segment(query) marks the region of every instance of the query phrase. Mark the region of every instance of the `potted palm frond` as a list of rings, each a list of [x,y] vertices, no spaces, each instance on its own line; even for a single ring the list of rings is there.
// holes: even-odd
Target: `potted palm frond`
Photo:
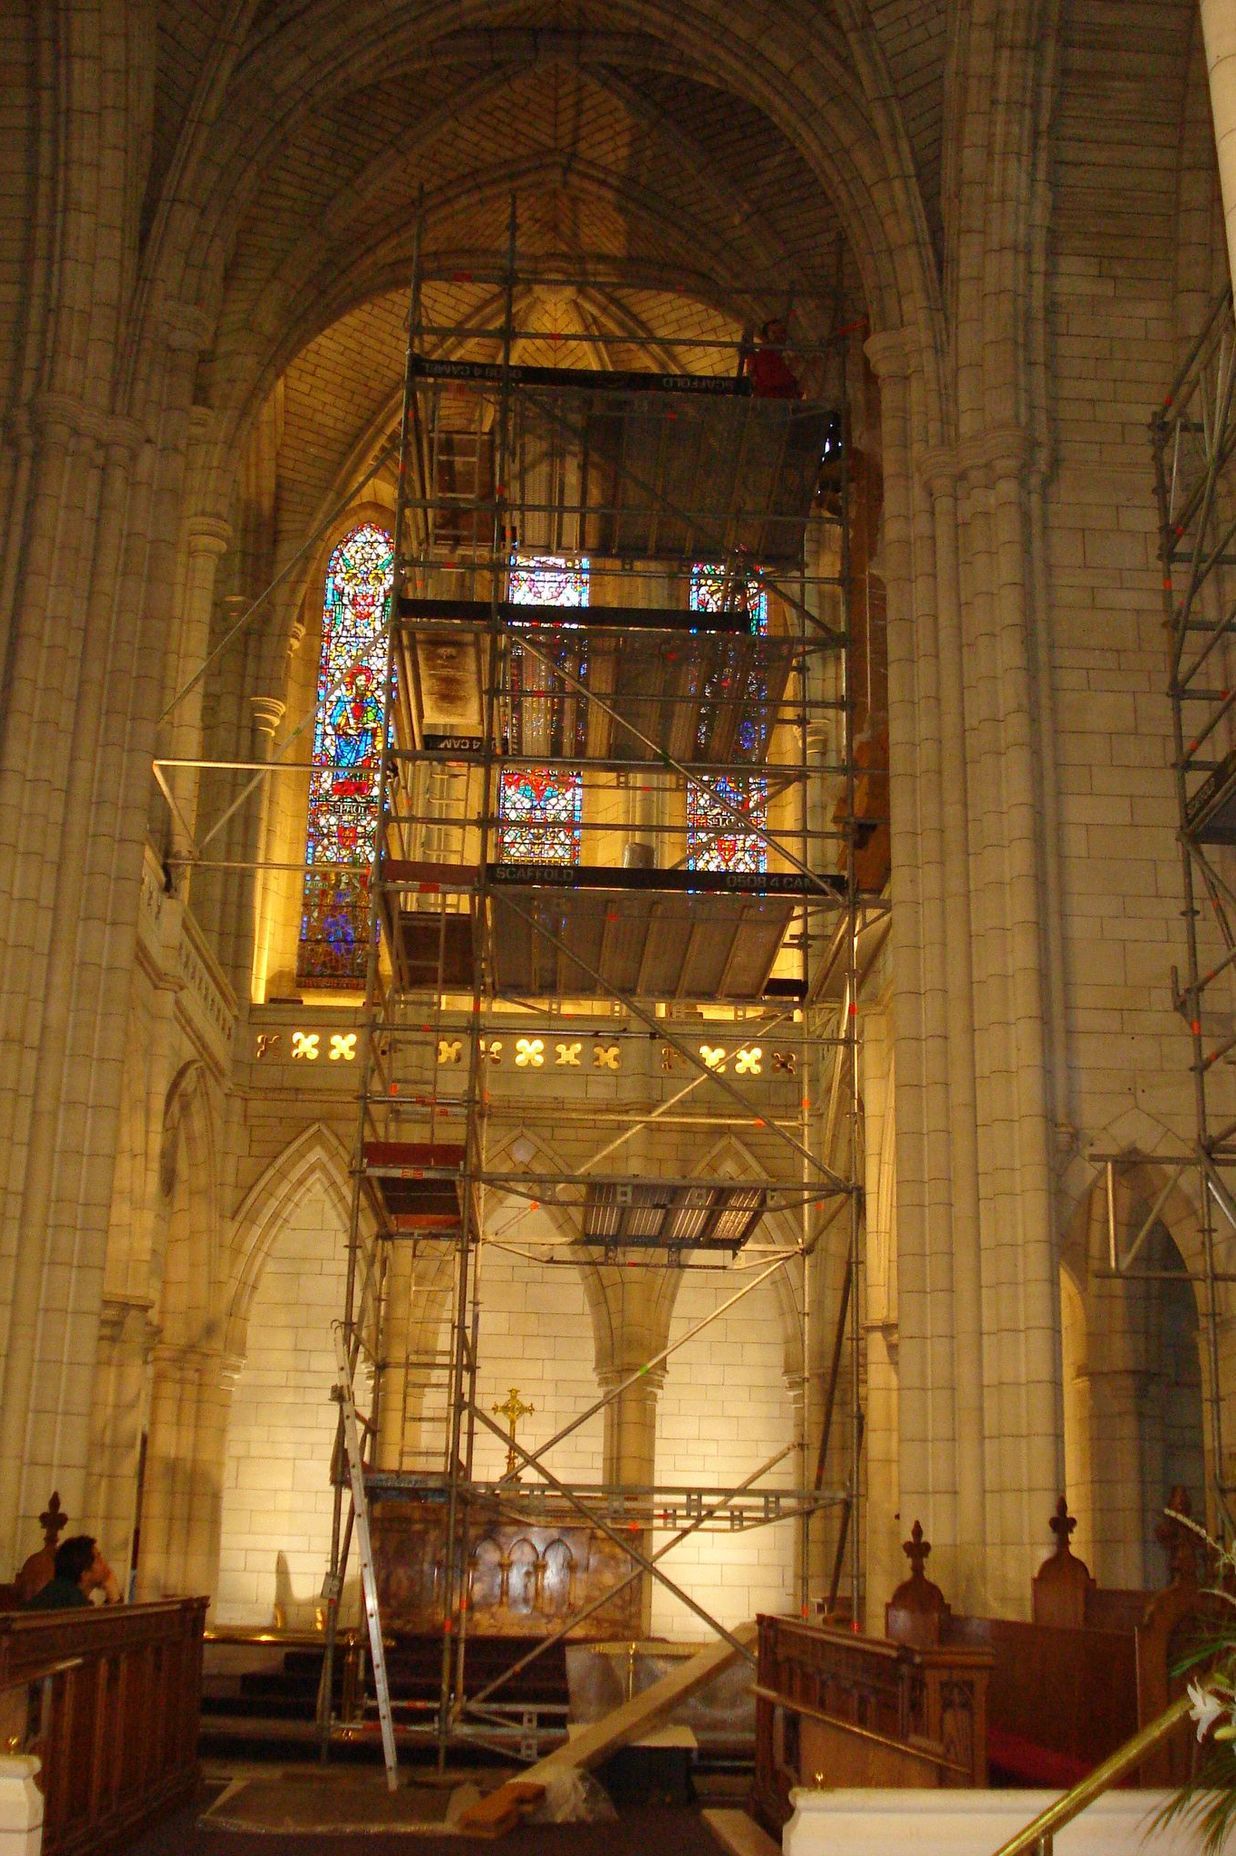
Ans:
[[[1210,1567],[1206,1590],[1214,1602],[1187,1655],[1175,1668],[1176,1675],[1193,1673],[1186,1689],[1198,1744],[1191,1773],[1154,1822],[1161,1826],[1177,1819],[1190,1825],[1198,1835],[1204,1856],[1220,1856],[1236,1823],[1236,1554],[1174,1506],[1166,1511],[1173,1525],[1189,1529],[1205,1547]]]

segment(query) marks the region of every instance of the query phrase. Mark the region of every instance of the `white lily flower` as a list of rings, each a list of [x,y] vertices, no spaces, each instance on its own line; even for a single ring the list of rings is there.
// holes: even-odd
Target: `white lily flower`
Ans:
[[[1191,1704],[1190,1713],[1197,1726],[1197,1738],[1199,1742],[1203,1739],[1215,1720],[1225,1714],[1227,1707],[1226,1701],[1200,1682],[1190,1682],[1187,1686],[1187,1693]]]

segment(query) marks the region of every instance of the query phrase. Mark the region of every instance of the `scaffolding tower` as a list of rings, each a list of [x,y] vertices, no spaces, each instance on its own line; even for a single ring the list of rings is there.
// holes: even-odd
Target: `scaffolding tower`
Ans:
[[[858,1615],[860,1120],[857,997],[882,931],[887,807],[876,755],[865,769],[852,739],[847,338],[824,343],[810,361],[810,397],[759,397],[727,344],[711,372],[686,372],[677,355],[709,344],[659,341],[666,372],[570,365],[591,355],[559,347],[548,366],[515,359],[519,293],[513,246],[486,325],[436,327],[414,277],[401,424],[377,855],[373,870],[344,1332],[352,1381],[367,1388],[365,1491],[381,1511],[431,1517],[441,1546],[422,1593],[443,1634],[439,1702],[400,1724],[446,1747],[510,1730],[499,1691],[518,1666],[656,1577],[722,1638],[731,1635],[659,1562],[697,1530],[795,1526],[800,1603],[807,1612],[824,1511],[834,1511],[829,1601],[835,1611],[848,1564],[852,1614]],[[730,1269],[735,1288],[724,1304],[530,1450],[478,1400],[485,1258],[499,1201],[535,1207],[567,1240],[520,1251],[550,1265],[618,1270]],[[574,1481],[555,1472],[552,1450],[751,1290],[784,1269],[795,1270],[804,1374],[823,1361],[793,1444],[726,1487]],[[597,1531],[624,1568],[611,1590],[570,1613],[520,1664],[488,1682],[469,1677],[472,1550],[489,1526],[565,1518]],[[582,1113],[560,1098],[556,1157],[513,1158],[508,1137],[530,1114],[520,1080],[555,1064],[568,1085],[590,1064],[599,1086]],[[330,1660],[354,1517],[345,1473],[337,1462],[322,1733],[329,1735]],[[684,1130],[702,1146],[736,1133],[757,1171],[664,1166],[656,1142]],[[812,1308],[810,1257],[829,1232],[844,1260],[827,1307]],[[576,815],[546,820],[534,803],[543,788],[576,793]],[[509,1451],[505,1473],[482,1475],[477,1441],[491,1436]],[[772,1474],[788,1455],[800,1466],[791,1486]]]
[[[1232,1538],[1232,1472],[1225,1448],[1224,1379],[1221,1349],[1222,1285],[1236,1281],[1230,1265],[1236,1225],[1236,1037],[1233,989],[1236,963],[1236,649],[1236,334],[1230,291],[1219,301],[1151,422],[1160,533],[1163,593],[1170,652],[1170,680],[1187,964],[1173,975],[1175,1005],[1189,1026],[1195,1137],[1131,1245],[1118,1255],[1112,1221],[1112,1263],[1123,1274],[1137,1273],[1139,1252],[1170,1186],[1188,1170],[1196,1177],[1202,1260],[1200,1291],[1211,1525]]]

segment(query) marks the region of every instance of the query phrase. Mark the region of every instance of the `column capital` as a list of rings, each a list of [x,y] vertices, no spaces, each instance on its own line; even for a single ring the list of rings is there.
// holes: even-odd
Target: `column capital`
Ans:
[[[217,1381],[226,1356],[216,1346],[178,1343],[159,1338],[151,1350],[158,1377],[166,1381],[174,1381],[186,1384]]]
[[[14,433],[66,445],[75,439],[85,439],[102,447],[132,453],[142,444],[146,433],[138,420],[90,406],[73,395],[54,390],[46,390],[37,393],[15,410],[12,420]]]
[[[226,552],[232,543],[233,531],[231,524],[222,518],[204,513],[190,515],[186,523],[186,537],[189,553],[195,555],[204,555],[217,558]]]
[[[100,1310],[100,1340],[113,1347],[124,1344],[135,1354],[148,1358],[158,1338],[159,1328],[152,1318],[153,1304],[149,1298],[104,1294]]]
[[[1042,475],[1044,467],[1040,446],[1025,426],[1016,423],[990,427],[963,440],[955,448],[959,474],[990,487],[1000,481],[1014,478],[1028,483]]]
[[[221,1390],[230,1395],[235,1389],[246,1362],[246,1355],[233,1351],[225,1351],[220,1357],[220,1382]]]
[[[171,299],[163,301],[162,314],[165,339],[168,347],[188,352],[197,353],[206,346],[211,336],[212,322],[204,310],[196,304]]]
[[[218,416],[212,408],[195,402],[190,406],[188,415],[190,442],[197,446],[206,446],[213,438]]]
[[[603,1391],[610,1392],[637,1373],[639,1377],[627,1389],[628,1394],[638,1393],[647,1388],[653,1395],[659,1395],[666,1377],[666,1367],[664,1363],[643,1371],[642,1361],[636,1361],[629,1364],[599,1368],[595,1371],[598,1383]]]
[[[250,710],[255,727],[263,734],[273,739],[286,709],[286,703],[280,699],[271,695],[254,695],[249,698]]]
[[[864,351],[873,371],[881,380],[907,376],[914,371],[918,361],[918,344],[912,329],[904,327],[873,332],[864,343]]]
[[[961,467],[957,449],[950,445],[933,445],[918,452],[915,457],[915,465],[920,481],[933,497],[946,493],[955,493]]]

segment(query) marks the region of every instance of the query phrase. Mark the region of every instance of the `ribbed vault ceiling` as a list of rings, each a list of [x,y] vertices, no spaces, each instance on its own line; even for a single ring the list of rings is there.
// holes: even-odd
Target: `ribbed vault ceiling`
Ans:
[[[221,111],[213,241],[217,334],[202,388],[220,415],[221,448],[231,455],[258,406],[282,380],[281,523],[288,532],[323,508],[387,417],[401,375],[401,325],[418,232],[422,273],[440,285],[432,312],[444,322],[481,313],[514,234],[518,270],[551,286],[524,298],[517,320],[546,332],[554,357],[592,365],[732,367],[732,357],[663,347],[666,337],[735,338],[744,323],[787,312],[800,339],[820,338],[864,311],[858,259],[819,167],[742,87],[740,74],[720,82],[727,54],[738,70],[742,45],[722,43],[748,9],[717,4],[699,44],[684,40],[680,19],[643,3],[510,5],[447,9],[358,0],[355,44],[339,34],[343,11],[331,0],[159,0],[152,201],[174,168],[178,138],[198,105],[220,34],[244,16],[246,40]],[[914,152],[927,224],[934,222],[944,75],[944,0],[871,0],[859,73],[850,56],[858,8],[791,0],[767,50],[811,46],[833,88],[813,120],[847,160],[866,87],[888,81],[903,97],[901,132]],[[562,334],[586,334],[597,346],[552,346]],[[388,57],[374,56],[375,39],[389,30]],[[401,13],[425,28],[399,32]]]

